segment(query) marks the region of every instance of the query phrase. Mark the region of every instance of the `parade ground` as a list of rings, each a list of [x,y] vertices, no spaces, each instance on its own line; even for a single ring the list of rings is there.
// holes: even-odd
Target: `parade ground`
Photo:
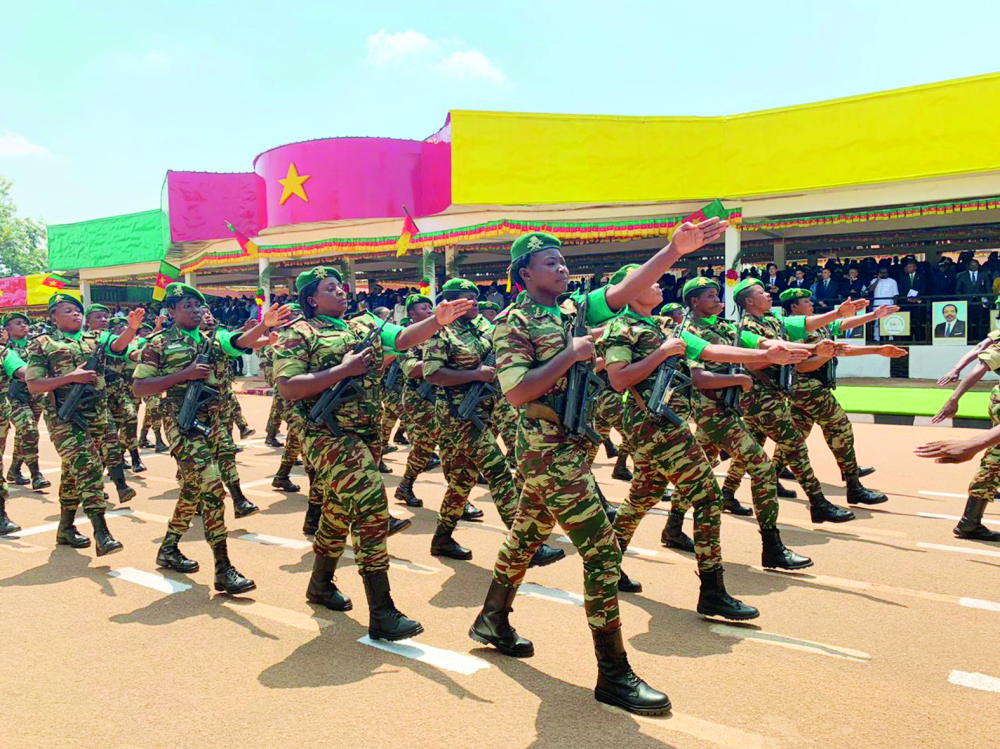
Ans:
[[[761,571],[759,537],[754,519],[723,516],[723,548],[729,592],[761,610],[760,618],[744,626],[704,619],[694,612],[699,590],[693,557],[660,546],[667,505],[660,505],[641,525],[622,566],[646,590],[621,596],[623,625],[632,665],[647,682],[671,695],[673,715],[644,719],[599,704],[592,697],[596,671],[583,611],[581,561],[570,544],[553,539],[569,556],[555,565],[528,571],[511,622],[536,644],[535,658],[508,659],[471,641],[466,634],[484,598],[504,529],[483,485],[471,497],[485,513],[484,523],[461,523],[454,537],[475,552],[471,563],[433,558],[428,550],[445,484],[440,468],[421,476],[415,488],[425,507],[412,511],[390,498],[402,474],[406,447],[386,456],[391,513],[413,519],[413,527],[389,539],[393,596],[400,609],[423,623],[426,631],[414,640],[387,644],[368,641],[364,592],[349,552],[338,570],[338,586],[356,602],[347,615],[308,605],[304,596],[314,553],[301,531],[308,483],[299,466],[292,475],[303,493],[286,495],[270,489],[279,454],[262,443],[270,398],[242,395],[243,412],[257,432],[237,457],[245,493],[262,511],[237,522],[227,499],[230,555],[239,569],[257,582],[257,590],[239,599],[213,593],[211,555],[197,522],[180,547],[202,567],[191,576],[156,569],[154,558],[178,493],[172,457],[143,450],[148,472],[128,478],[140,495],[109,513],[109,525],[125,550],[106,557],[55,545],[59,463],[43,427],[40,466],[55,485],[41,494],[12,486],[8,512],[25,530],[0,541],[0,625],[5,683],[0,703],[0,745],[14,748],[104,746],[119,749],[358,746],[411,748],[720,747],[735,749],[819,747],[994,747],[999,730],[1000,652],[996,646],[1000,609],[1000,547],[952,537],[976,463],[939,466],[912,456],[923,441],[972,435],[965,429],[855,424],[860,464],[878,467],[865,484],[890,495],[888,504],[855,510],[857,521],[837,526],[811,524],[804,499],[781,501],[779,525],[786,545],[813,558],[816,566],[797,574]],[[813,463],[830,501],[843,506],[845,493],[831,453],[816,430],[808,440]],[[610,478],[612,462],[600,451],[595,475],[610,500],[623,501],[629,485]],[[1000,528],[1000,514],[991,506],[985,523]],[[737,498],[749,503],[749,480],[744,481]],[[92,531],[81,515],[77,525],[88,537]]]

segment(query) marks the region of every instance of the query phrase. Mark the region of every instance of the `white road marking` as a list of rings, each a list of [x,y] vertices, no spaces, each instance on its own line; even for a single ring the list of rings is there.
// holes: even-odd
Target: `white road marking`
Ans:
[[[560,589],[554,588],[532,583],[523,583],[519,588],[517,594],[541,599],[568,605],[573,605],[582,607],[584,604],[584,599],[581,595]]]
[[[273,546],[291,549],[307,549],[312,547],[312,543],[302,540],[291,539],[263,534],[248,533],[237,536],[239,540],[247,541],[267,546]]]
[[[9,536],[0,537],[0,548],[6,549],[12,551],[22,553],[30,553],[44,551],[46,547],[37,546],[20,541]]]
[[[996,692],[1000,692],[1000,678],[992,677],[981,673],[952,670],[948,679],[950,683],[983,691]]]
[[[222,605],[241,614],[249,614],[300,629],[304,631],[316,632],[335,623],[329,620],[290,610],[273,606],[256,601],[242,601],[226,600]]]
[[[672,711],[669,716],[658,717],[634,715],[628,715],[628,718],[650,726],[657,726],[663,730],[680,733],[730,749],[762,749],[775,745],[760,735]],[[603,704],[599,706],[610,713],[624,714],[620,709]]]
[[[1000,612],[1000,603],[986,600],[964,597],[959,599],[960,605],[965,607],[979,609],[996,612]]]
[[[944,514],[920,512],[916,514],[920,517],[936,519],[943,519],[957,521],[962,520],[961,516]],[[992,520],[988,518],[983,518],[982,523],[987,524],[1000,525],[1000,520]]]
[[[58,521],[41,525],[23,529],[9,535],[5,538],[22,538],[28,536],[54,531],[58,528]],[[85,516],[77,516],[75,520],[75,525],[79,526],[89,524],[91,520]],[[124,514],[128,514],[130,510],[114,510],[106,513],[106,517],[116,517]]]
[[[116,570],[109,571],[109,576],[146,587],[169,595],[191,589],[193,585],[171,579],[159,574],[142,571],[131,567],[126,567]]]
[[[921,490],[916,493],[921,495],[928,496],[938,496],[952,498],[966,499],[969,496],[966,494],[962,494],[942,492],[928,491]]]
[[[915,545],[920,548],[930,549],[983,556],[1000,557],[1000,551],[995,551],[984,549],[980,549],[930,543],[919,542]]]
[[[863,652],[838,646],[831,645],[748,629],[725,624],[711,624],[710,631],[727,637],[773,645],[795,650],[858,662],[866,662],[871,660],[871,655]]]
[[[491,668],[489,663],[477,657],[438,648],[420,643],[413,639],[390,642],[379,640],[373,640],[367,635],[358,640],[359,643],[414,660],[442,669],[465,675],[470,675],[479,671]]]

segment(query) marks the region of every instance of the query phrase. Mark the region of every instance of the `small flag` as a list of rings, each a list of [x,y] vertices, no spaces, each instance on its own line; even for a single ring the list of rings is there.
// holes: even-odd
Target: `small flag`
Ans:
[[[230,223],[226,221],[226,224],[229,229],[235,236],[239,245],[246,256],[254,258],[258,257],[259,248],[253,241],[239,231]]]
[[[686,222],[697,223],[715,217],[725,220],[730,213],[724,207],[720,199],[716,199],[688,217],[671,229],[668,234],[668,240],[672,238],[676,230],[681,224]]]
[[[406,254],[412,237],[419,233],[419,231],[413,219],[407,211],[402,231],[400,236],[395,244],[396,254],[396,258],[401,257]]]
[[[165,262],[161,261],[160,267],[157,275],[152,296],[154,301],[163,301],[166,293],[166,287],[170,284],[178,280],[181,274],[180,269]]]
[[[68,284],[69,280],[56,271],[48,272],[46,279],[39,285],[52,288],[56,290],[61,290]]]

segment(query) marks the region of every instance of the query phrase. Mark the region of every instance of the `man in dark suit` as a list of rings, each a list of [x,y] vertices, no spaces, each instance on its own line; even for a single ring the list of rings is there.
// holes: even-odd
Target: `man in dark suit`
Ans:
[[[848,269],[848,278],[841,286],[842,297],[846,298],[859,299],[864,297],[866,289],[866,283],[860,278],[859,267],[852,267]]]
[[[813,298],[815,306],[819,314],[829,311],[836,303],[839,298],[839,288],[837,282],[833,280],[831,270],[825,267],[821,272],[821,277],[816,283],[813,293]]]
[[[944,322],[938,323],[935,327],[934,335],[938,338],[949,337],[964,338],[966,335],[966,326],[965,322],[958,319],[958,310],[956,305],[952,304],[946,304],[942,311]]]
[[[921,297],[928,293],[929,285],[925,274],[919,270],[917,262],[913,257],[905,259],[903,271],[898,281],[901,304],[902,309],[911,312],[912,332],[915,340],[924,340],[926,316],[926,308]]]
[[[987,324],[987,316],[984,304],[988,302],[992,294],[992,282],[987,273],[981,270],[979,262],[973,258],[968,261],[968,271],[958,274],[956,281],[956,295],[960,298],[969,298],[970,320],[973,336],[984,337]]]
[[[789,288],[801,288],[808,289],[809,285],[806,279],[806,271],[800,267],[795,269],[793,278],[789,282]]]
[[[785,282],[775,263],[768,263],[762,279],[765,288],[771,296],[775,303],[779,303],[779,295],[786,287]]]

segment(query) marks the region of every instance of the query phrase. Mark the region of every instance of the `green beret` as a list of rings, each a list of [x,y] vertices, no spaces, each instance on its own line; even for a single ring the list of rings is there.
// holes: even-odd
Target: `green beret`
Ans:
[[[109,314],[111,313],[111,310],[107,307],[101,304],[96,303],[91,305],[86,309],[85,316],[89,316],[91,314],[95,312],[102,311]]]
[[[404,304],[407,313],[411,307],[417,304],[426,303],[433,306],[433,303],[429,296],[414,293],[416,294],[411,294],[406,297]]]
[[[83,305],[81,301],[72,295],[60,292],[57,292],[51,296],[48,302],[48,310],[51,311],[60,303],[67,302],[73,304],[83,313]]]
[[[789,303],[801,299],[810,298],[812,295],[810,290],[803,288],[792,287],[785,290],[779,295],[779,300],[783,303]]]
[[[478,306],[480,310],[488,309],[493,310],[498,312],[502,309],[500,305],[494,302],[486,301],[478,302]]]
[[[206,300],[203,294],[195,288],[184,283],[176,282],[168,285],[165,290],[165,302],[175,302],[180,300],[186,296],[190,296],[198,300],[201,304],[205,304]]]
[[[755,286],[759,286],[763,287],[763,283],[758,278],[748,277],[740,282],[733,288],[733,298],[734,300],[743,292]]]
[[[721,288],[718,282],[713,279],[702,276],[700,276],[690,280],[683,285],[682,292],[682,299],[686,302],[691,294],[712,288],[718,291]]]
[[[615,285],[619,283],[632,271],[640,267],[640,265],[632,263],[624,266],[615,272],[609,279],[608,285]]]
[[[548,249],[557,249],[561,247],[561,241],[553,235],[541,232],[534,232],[517,238],[513,243],[511,249],[511,261],[513,262],[524,256],[540,251]]]
[[[16,319],[21,319],[27,324],[31,323],[30,319],[24,314],[19,312],[13,312],[5,315],[2,319],[2,323],[5,327],[9,323]]]
[[[461,278],[452,278],[445,282],[442,287],[442,292],[469,292],[478,294],[479,290],[475,283],[469,280]]]
[[[300,292],[305,288],[329,276],[335,277],[337,281],[342,283],[343,279],[341,274],[336,268],[327,266],[319,266],[303,272],[297,276],[295,284],[296,291]]]
[[[676,303],[668,303],[661,308],[661,314],[670,314],[676,311],[680,311],[684,308],[680,304]]]

